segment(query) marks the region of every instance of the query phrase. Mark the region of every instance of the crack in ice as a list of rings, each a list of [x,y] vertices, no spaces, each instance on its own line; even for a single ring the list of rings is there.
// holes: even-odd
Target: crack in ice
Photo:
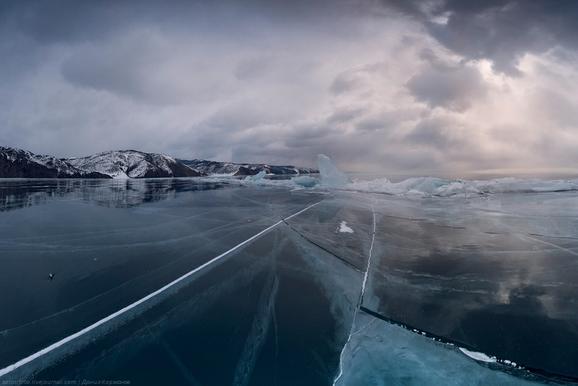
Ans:
[[[363,279],[362,284],[360,295],[358,301],[355,308],[352,322],[350,330],[346,341],[340,353],[339,362],[339,373],[335,378],[333,382],[333,386],[335,386],[343,374],[343,356],[346,348],[355,332],[354,331],[356,319],[359,310],[362,304],[370,269],[375,239],[376,229],[376,216],[373,204],[371,207],[372,213],[373,222],[372,237],[368,254],[367,264]]]
[[[201,271],[220,260],[226,256],[248,244],[270,231],[287,220],[297,216],[306,211],[319,204],[322,201],[318,201],[291,215],[277,222],[254,235],[196,268],[186,273],[155,291],[88,326],[75,333],[68,336],[16,362],[1,369],[0,370],[0,377],[10,373],[27,364],[50,353],[60,347],[84,335],[93,330],[122,315],[162,293],[191,276]]]

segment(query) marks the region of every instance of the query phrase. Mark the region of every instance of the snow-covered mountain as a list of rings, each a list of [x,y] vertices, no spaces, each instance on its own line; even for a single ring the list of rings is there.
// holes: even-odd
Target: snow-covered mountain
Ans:
[[[109,178],[109,176],[90,170],[82,170],[72,165],[65,160],[46,155],[39,155],[23,150],[0,146],[0,177],[9,178]]]
[[[226,175],[240,176],[255,175],[264,170],[267,174],[284,175],[293,175],[317,173],[319,172],[317,170],[309,168],[300,168],[289,165],[280,166],[264,164],[253,164],[235,163],[212,161],[195,159],[193,160],[178,160],[186,165],[209,175],[219,174]]]
[[[115,151],[104,152],[86,157],[66,159],[60,159],[53,156],[39,155],[23,150],[5,147],[0,147],[0,177],[7,178],[144,178],[167,177],[193,177],[205,175],[168,156],[131,150]]]
[[[144,178],[167,177],[195,177],[205,175],[173,158],[162,154],[148,153],[132,150],[125,150],[123,151],[109,151],[85,157],[68,159],[67,162],[78,169],[96,172],[108,175],[113,178]]]
[[[317,173],[317,169],[299,168],[292,166],[279,166],[264,164],[246,164],[199,160],[178,160],[166,155],[131,150],[109,151],[96,154],[85,157],[71,158],[61,158],[45,155],[38,155],[28,151],[0,146],[0,178],[136,178],[193,177],[217,174],[239,176],[255,175],[262,171],[268,174],[283,175],[293,175]]]

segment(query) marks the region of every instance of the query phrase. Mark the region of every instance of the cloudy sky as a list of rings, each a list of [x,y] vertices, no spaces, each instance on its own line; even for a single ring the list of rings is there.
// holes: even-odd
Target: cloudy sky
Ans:
[[[573,0],[434,0],[430,1],[386,0],[105,1],[49,1],[9,0],[0,2],[0,144],[61,156],[76,156],[114,149],[134,149],[171,154],[177,157],[312,165],[318,152],[328,154],[346,170],[406,174],[455,174],[486,171],[565,171],[578,169],[578,4]]]

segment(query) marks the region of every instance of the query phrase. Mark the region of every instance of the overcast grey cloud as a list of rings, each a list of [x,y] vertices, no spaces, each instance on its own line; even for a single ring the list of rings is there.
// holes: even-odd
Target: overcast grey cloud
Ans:
[[[314,165],[317,153],[330,154],[340,166],[350,170],[405,174],[456,174],[492,169],[574,169],[578,158],[578,120],[575,113],[578,100],[577,26],[578,8],[574,1],[461,0],[401,1],[396,0],[244,1],[118,1],[26,0],[0,2],[0,144],[63,156],[75,156],[113,149],[133,148],[171,154],[178,157]]]
[[[460,111],[466,110],[478,97],[484,96],[485,90],[482,77],[478,69],[467,66],[462,63],[455,65],[450,65],[432,62],[421,72],[412,77],[407,84],[409,89],[417,99],[426,103],[433,107],[441,106]]]

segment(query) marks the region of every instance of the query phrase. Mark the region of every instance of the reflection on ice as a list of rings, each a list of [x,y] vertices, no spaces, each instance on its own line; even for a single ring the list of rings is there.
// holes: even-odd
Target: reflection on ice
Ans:
[[[375,261],[372,265],[369,287],[364,306],[390,319],[432,334],[488,355],[510,360],[536,372],[577,378],[578,342],[577,326],[578,314],[576,303],[578,268],[576,259],[578,220],[578,194],[574,192],[557,193],[534,193],[494,195],[487,197],[474,196],[468,199],[423,198],[418,200],[408,200],[401,197],[383,196],[376,199],[376,210],[379,214]]]
[[[0,211],[20,209],[59,200],[79,201],[114,208],[126,208],[138,206],[147,203],[168,200],[180,193],[221,189],[226,186],[227,181],[196,179],[126,179],[122,180],[76,179],[9,179],[0,181]]]

